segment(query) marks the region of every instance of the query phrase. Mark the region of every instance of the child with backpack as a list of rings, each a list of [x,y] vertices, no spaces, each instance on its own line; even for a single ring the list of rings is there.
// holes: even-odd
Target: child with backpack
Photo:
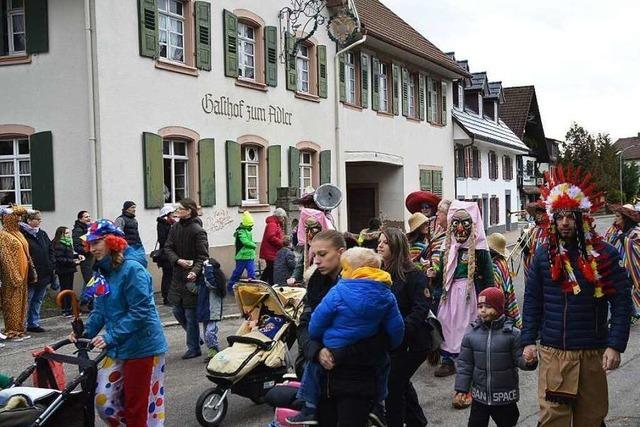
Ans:
[[[527,364],[523,357],[520,342],[520,330],[513,326],[514,320],[505,316],[505,298],[502,290],[496,287],[490,287],[483,290],[478,297],[478,317],[468,329],[462,341],[461,350],[456,362],[456,373],[454,407],[459,407],[470,390],[473,399],[468,423],[468,427],[487,427],[491,417],[498,427],[512,427],[516,425],[520,414],[517,405],[519,398],[518,368],[525,370],[534,370],[538,363]]]
[[[227,292],[233,292],[233,285],[238,282],[243,272],[246,270],[249,279],[255,279],[255,265],[256,245],[253,239],[252,232],[254,221],[249,211],[245,211],[242,216],[241,223],[234,233],[236,254],[235,256],[236,266],[228,283]]]
[[[203,283],[198,294],[198,307],[197,311],[198,319],[202,323],[203,329],[204,342],[208,349],[208,353],[205,358],[205,362],[211,360],[219,350],[218,329],[218,322],[222,320],[223,302],[226,292],[226,278],[220,267],[219,262],[212,257],[203,262]]]

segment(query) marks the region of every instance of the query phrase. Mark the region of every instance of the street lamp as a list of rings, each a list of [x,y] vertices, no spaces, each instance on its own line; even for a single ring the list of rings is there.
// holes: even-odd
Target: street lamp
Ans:
[[[622,181],[623,159],[623,153],[629,149],[633,148],[640,147],[640,144],[636,144],[625,147],[624,149],[623,149],[616,152],[616,155],[619,155],[619,184],[620,188],[621,204],[624,204],[625,199],[624,201],[623,185]]]

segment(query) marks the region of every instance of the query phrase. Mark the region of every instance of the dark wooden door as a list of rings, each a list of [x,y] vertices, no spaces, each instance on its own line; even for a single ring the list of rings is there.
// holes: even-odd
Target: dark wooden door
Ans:
[[[367,227],[370,219],[376,216],[376,189],[373,187],[349,187],[347,190],[348,230],[354,233],[358,233],[363,229]]]

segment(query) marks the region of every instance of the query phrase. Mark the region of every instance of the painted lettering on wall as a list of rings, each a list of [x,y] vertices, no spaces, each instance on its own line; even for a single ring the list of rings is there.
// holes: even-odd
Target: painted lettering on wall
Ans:
[[[259,106],[247,104],[243,99],[236,101],[226,96],[221,96],[215,99],[212,93],[208,93],[203,96],[201,103],[203,111],[207,114],[212,114],[222,116],[231,119],[239,119],[248,122],[260,122],[290,126],[292,125],[292,113],[287,111],[284,107],[271,105],[265,106]]]

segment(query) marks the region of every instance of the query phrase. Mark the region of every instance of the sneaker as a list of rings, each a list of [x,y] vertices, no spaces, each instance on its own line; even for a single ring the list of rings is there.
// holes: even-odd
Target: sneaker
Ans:
[[[212,348],[208,350],[207,356],[205,356],[204,361],[204,362],[208,364],[211,359],[218,353],[218,350],[214,348]]]
[[[199,357],[201,356],[201,352],[197,352],[188,350],[188,351],[183,354],[181,358],[184,360],[192,359],[193,358]]]
[[[316,419],[316,413],[314,408],[310,408],[305,406],[298,414],[292,417],[285,418],[288,424],[295,425],[318,425],[318,421]]]
[[[447,363],[443,363],[435,370],[434,375],[436,377],[445,377],[450,376],[455,374],[456,372],[455,366],[452,364]]]
[[[380,427],[386,427],[385,407],[380,403],[376,403],[372,408],[368,416],[369,420],[371,426]]]
[[[27,331],[30,332],[38,333],[42,333],[46,332],[46,330],[40,326],[33,326],[31,327],[27,327]]]

